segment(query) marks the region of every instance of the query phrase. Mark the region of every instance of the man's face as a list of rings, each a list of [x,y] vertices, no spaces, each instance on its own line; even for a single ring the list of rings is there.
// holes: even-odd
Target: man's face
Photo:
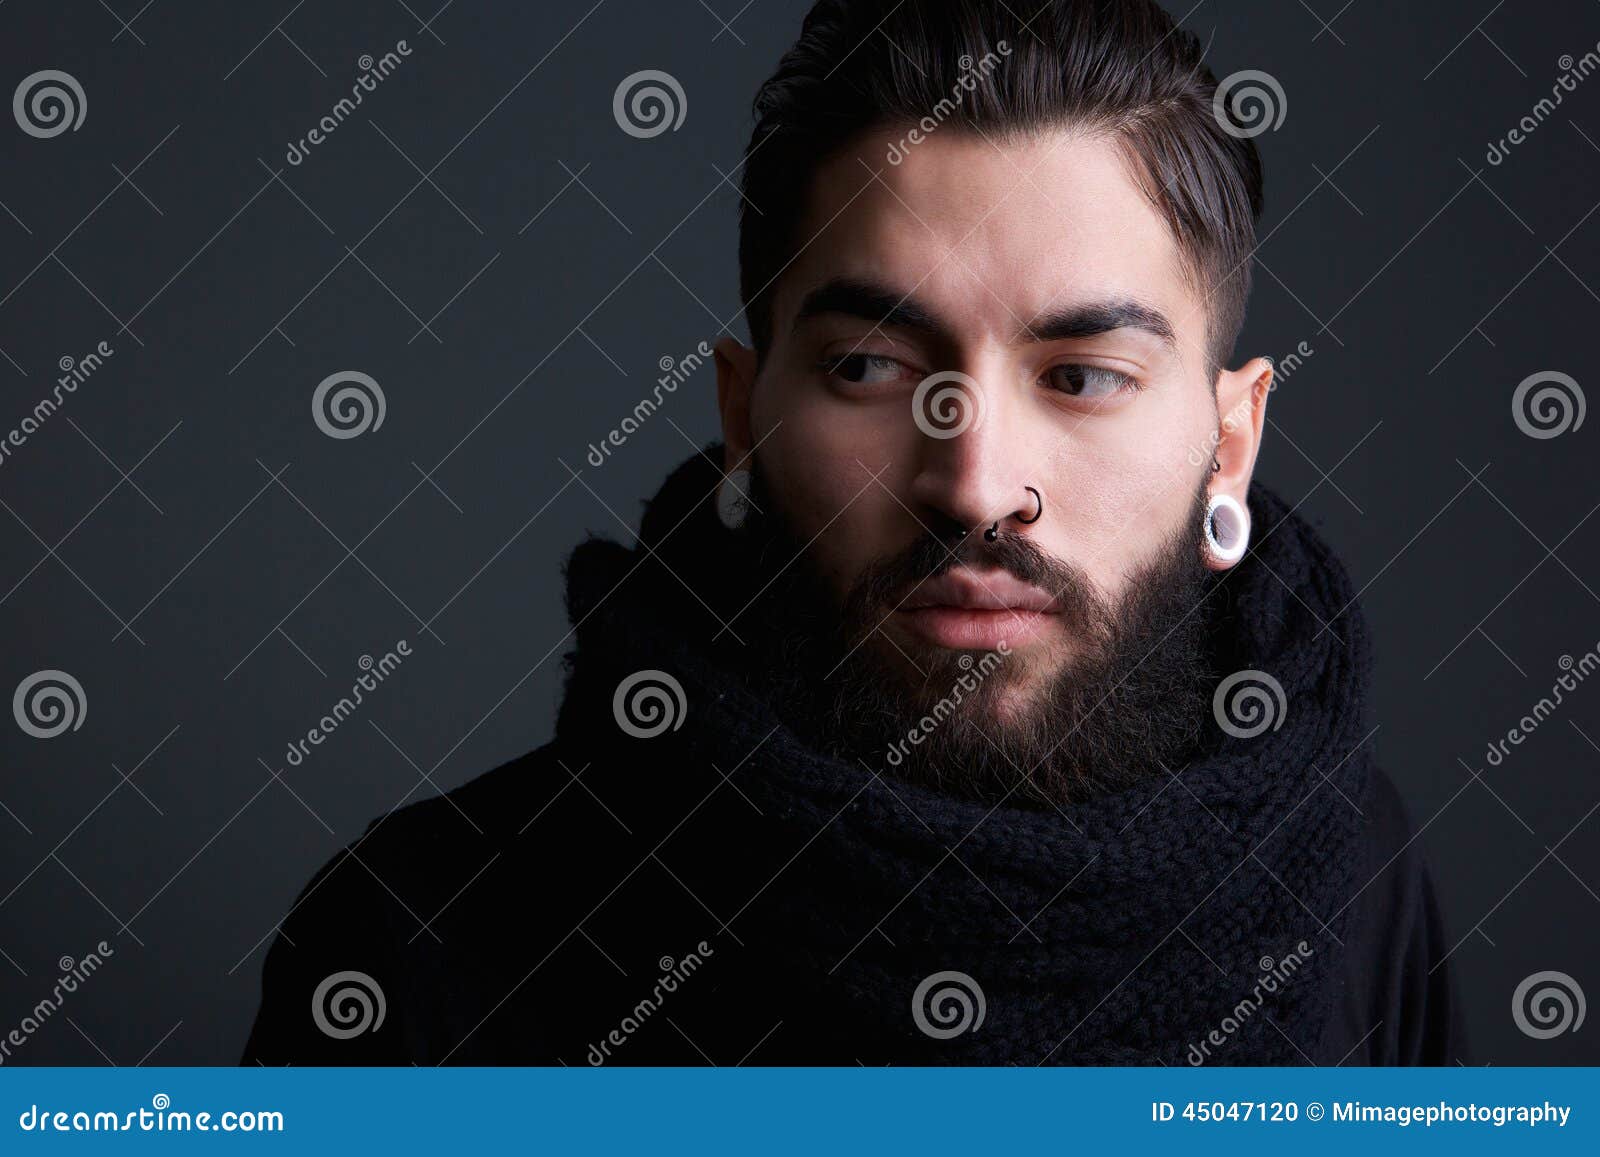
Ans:
[[[845,607],[871,587],[876,628],[861,644],[881,667],[920,687],[959,652],[1009,648],[985,708],[1001,718],[1019,716],[1105,640],[1091,636],[1105,621],[1083,610],[1123,606],[1137,577],[1174,549],[1194,550],[1197,500],[1211,473],[1218,409],[1206,368],[1206,309],[1181,269],[1175,241],[1108,140],[1060,131],[1002,143],[951,126],[914,146],[898,166],[884,163],[883,134],[869,134],[817,172],[799,237],[804,247],[774,286],[771,347],[748,398],[749,435],[761,479],[819,579]],[[944,540],[960,559],[933,582],[901,566],[931,537]],[[999,521],[1002,538],[1016,536],[1031,548],[1032,569],[985,553],[981,532]],[[948,411],[932,397],[914,407],[918,384],[944,371],[959,371]],[[1241,497],[1253,457],[1253,442],[1241,470],[1228,468]]]

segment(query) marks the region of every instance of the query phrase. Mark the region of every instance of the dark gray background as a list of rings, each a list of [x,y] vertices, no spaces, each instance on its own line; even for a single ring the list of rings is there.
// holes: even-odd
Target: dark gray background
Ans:
[[[0,715],[0,1035],[51,991],[59,957],[80,958],[105,938],[116,954],[13,1058],[14,1063],[228,1063],[237,1058],[257,1000],[260,962],[275,925],[316,866],[400,800],[450,788],[550,736],[566,629],[558,581],[561,558],[590,528],[622,537],[669,468],[717,431],[709,366],[599,470],[584,455],[650,389],[660,361],[743,325],[736,292],[734,173],[749,129],[749,97],[797,31],[804,0],[627,0],[522,6],[408,0],[339,4],[12,0],[0,8],[0,90],[48,67],[76,76],[89,106],[81,129],[41,141],[0,117],[0,436],[48,393],[60,359],[112,344],[108,363],[0,467],[0,692],[43,668],[72,672],[88,699],[81,728],[38,741]],[[1323,527],[1356,578],[1379,645],[1377,751],[1410,802],[1437,876],[1480,1062],[1600,1061],[1600,1029],[1534,1041],[1513,1024],[1512,991],[1526,975],[1554,968],[1600,995],[1600,680],[1585,685],[1497,769],[1483,755],[1556,681],[1558,660],[1600,644],[1598,419],[1544,441],[1513,424],[1511,393],[1530,373],[1558,369],[1592,390],[1600,315],[1600,79],[1590,79],[1497,168],[1484,153],[1551,91],[1562,65],[1600,42],[1600,5],[1584,0],[1539,3],[1181,3],[1172,10],[1208,39],[1212,71],[1268,70],[1288,96],[1284,126],[1259,138],[1269,176],[1255,293],[1238,357],[1316,350],[1274,397],[1259,474]],[[688,95],[682,128],[644,141],[619,130],[611,97],[621,78],[647,67],[674,74]],[[317,382],[348,368],[377,378],[388,401],[382,428],[346,441],[319,432],[309,402]],[[285,767],[284,751],[353,684],[359,661],[406,638],[414,654],[303,767]],[[404,37],[413,54],[300,166],[284,154],[351,88],[362,53],[380,55]]]

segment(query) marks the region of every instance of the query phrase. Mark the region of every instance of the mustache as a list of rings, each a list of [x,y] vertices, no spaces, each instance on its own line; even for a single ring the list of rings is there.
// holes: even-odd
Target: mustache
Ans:
[[[954,543],[931,533],[920,536],[899,553],[868,566],[846,602],[861,615],[892,611],[919,584],[963,565],[979,571],[999,570],[1051,594],[1057,601],[1059,613],[1083,625],[1105,614],[1104,602],[1083,568],[1048,554],[1026,536],[1005,533],[992,543],[975,531]]]
[[[969,532],[944,525],[938,530],[923,526],[923,533],[899,553],[867,565],[845,599],[846,604],[869,608],[883,603],[891,608],[921,581],[936,578],[962,564],[977,570],[998,569],[1056,596],[1064,606],[1100,604],[1097,592],[1084,569],[1047,554],[1026,535],[1002,532],[993,543],[985,539],[980,528]],[[755,520],[749,537],[756,542],[755,555],[763,562],[809,556],[815,548],[798,535],[785,516],[759,459],[751,463],[750,491],[763,515]]]

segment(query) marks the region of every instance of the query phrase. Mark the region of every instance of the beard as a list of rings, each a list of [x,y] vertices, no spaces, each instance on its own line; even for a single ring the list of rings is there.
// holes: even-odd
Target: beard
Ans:
[[[1204,488],[1195,495],[1194,508],[1127,579],[1121,599],[1104,597],[1082,568],[1047,554],[1024,534],[1002,532],[994,543],[957,525],[926,532],[905,549],[866,568],[842,600],[824,581],[812,548],[789,523],[756,464],[752,471],[754,509],[743,531],[760,591],[742,620],[756,624],[748,640],[749,671],[783,721],[815,748],[893,778],[968,798],[1062,805],[1127,788],[1157,774],[1179,772],[1202,740],[1212,684],[1210,576],[1202,561]],[[1029,659],[1006,648],[982,651],[892,642],[881,629],[915,585],[960,565],[999,569],[1055,595],[1059,621],[1071,639],[1071,655],[1051,671],[1030,670]]]

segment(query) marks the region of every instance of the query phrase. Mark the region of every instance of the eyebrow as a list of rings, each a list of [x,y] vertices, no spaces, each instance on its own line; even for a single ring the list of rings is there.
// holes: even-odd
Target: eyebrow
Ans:
[[[841,278],[828,281],[806,295],[796,315],[796,326],[816,316],[835,314],[857,318],[879,326],[897,327],[929,334],[946,334],[952,330],[935,312],[917,302],[911,295],[897,293],[884,285],[859,279]],[[1122,329],[1135,329],[1155,336],[1172,353],[1178,352],[1176,332],[1169,318],[1159,310],[1127,297],[1079,303],[1046,314],[1020,329],[1013,339],[1018,343],[1079,340]]]
[[[809,293],[802,302],[796,317],[796,325],[816,316],[835,314],[857,318],[881,326],[890,326],[932,334],[948,332],[948,327],[930,310],[914,301],[909,294],[897,294],[884,285],[853,279],[842,278],[828,281]]]
[[[1086,338],[1122,329],[1140,330],[1157,338],[1171,353],[1178,353],[1178,344],[1174,327],[1165,313],[1130,298],[1105,301],[1080,303],[1039,317],[1018,336],[1040,341],[1054,341]]]

